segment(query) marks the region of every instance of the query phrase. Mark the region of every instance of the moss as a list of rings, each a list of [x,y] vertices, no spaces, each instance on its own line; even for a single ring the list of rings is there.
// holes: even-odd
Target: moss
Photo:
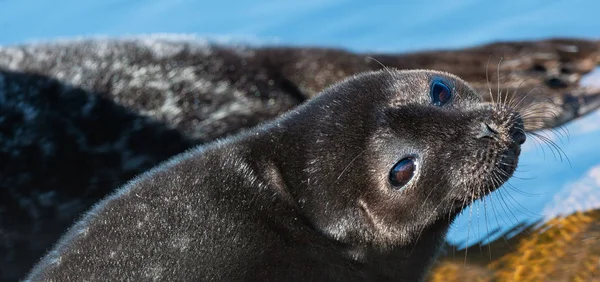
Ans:
[[[537,229],[529,228],[507,241],[500,239],[481,247],[481,252],[476,252],[473,246],[466,251],[469,255],[465,255],[465,250],[442,257],[432,270],[429,281],[600,281],[600,209],[586,212],[579,212],[565,217],[552,219]]]

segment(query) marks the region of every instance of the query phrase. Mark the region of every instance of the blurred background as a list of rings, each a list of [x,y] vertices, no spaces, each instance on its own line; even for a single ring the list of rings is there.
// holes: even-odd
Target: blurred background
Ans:
[[[87,1],[65,0],[46,1],[36,0],[0,0],[0,45],[54,39],[58,37],[67,38],[86,36],[117,36],[153,33],[177,33],[192,34],[226,40],[234,39],[260,43],[329,46],[342,47],[357,51],[383,51],[392,52],[438,48],[450,48],[463,47],[490,41],[541,38],[556,36],[587,37],[598,37],[600,33],[597,17],[600,10],[600,0],[562,0],[494,1],[472,0],[446,1],[441,0],[425,1],[376,1],[336,0],[273,1],[227,0],[212,1],[208,0],[104,0]]]
[[[0,0],[0,45],[9,45],[89,37],[123,37],[156,34],[166,37],[211,41],[226,44],[321,46],[345,48],[353,51],[404,52],[431,49],[466,47],[501,40],[527,40],[554,37],[574,37],[600,39],[600,24],[598,20],[599,0],[540,1],[490,1],[474,0],[452,1],[366,1],[332,0],[276,1],[220,0],[216,1],[160,0],[113,0],[91,1],[59,0],[52,1],[28,0]],[[600,208],[600,151],[597,146],[600,135],[600,113],[596,112],[568,124],[562,130],[543,132],[561,147],[562,155],[530,138],[526,143],[519,169],[508,185],[487,197],[485,204],[480,202],[464,212],[452,228],[449,238],[450,242],[461,245],[472,244],[486,237],[492,238],[522,222],[533,222],[577,209]],[[598,83],[600,76],[594,71],[583,83]],[[583,206],[575,204],[582,197],[598,206]]]

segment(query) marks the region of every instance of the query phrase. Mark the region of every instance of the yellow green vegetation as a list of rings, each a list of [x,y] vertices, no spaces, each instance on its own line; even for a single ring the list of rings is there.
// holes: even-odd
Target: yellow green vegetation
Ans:
[[[552,219],[539,228],[535,229],[531,228],[508,240],[500,239],[481,247],[477,246],[469,248],[465,257],[465,250],[458,252],[449,252],[449,255],[442,257],[432,271],[429,281],[594,281],[600,281],[600,209],[586,212],[579,212],[566,217]]]

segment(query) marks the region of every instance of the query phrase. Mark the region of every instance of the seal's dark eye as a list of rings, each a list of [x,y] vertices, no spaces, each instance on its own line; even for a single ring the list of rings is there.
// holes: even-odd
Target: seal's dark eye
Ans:
[[[438,106],[442,106],[452,99],[452,93],[450,89],[447,85],[442,82],[438,81],[437,81],[433,83],[431,88],[432,104]]]
[[[416,166],[414,159],[410,158],[405,158],[396,163],[390,172],[390,182],[394,187],[396,189],[400,189],[410,181],[414,174]]]

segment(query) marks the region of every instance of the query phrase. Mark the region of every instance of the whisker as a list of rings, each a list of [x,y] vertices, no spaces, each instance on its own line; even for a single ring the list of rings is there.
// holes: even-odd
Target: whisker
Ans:
[[[532,132],[532,136],[538,138],[545,143],[546,143],[553,153],[553,156],[554,154],[556,159],[556,154],[555,156],[554,152],[555,149],[557,153],[561,162],[563,161],[563,155],[565,160],[566,159],[570,167],[572,168],[572,164],[566,153],[563,151],[561,147],[552,140],[549,138],[540,134],[538,134],[534,132]]]
[[[506,193],[508,197],[514,201],[514,203],[524,210],[525,212],[530,214],[531,216],[540,217],[544,215],[537,213],[536,213],[532,211],[524,206],[511,195],[511,193]]]
[[[469,216],[467,232],[467,237],[465,246],[466,246],[465,250],[464,263],[464,267],[466,267],[467,255],[468,257],[469,241],[471,224],[472,212],[472,206],[469,206]]]
[[[350,162],[344,169],[337,178],[336,181],[336,183],[340,180],[341,176],[347,171],[354,161],[356,161],[362,154],[366,152],[366,149],[363,150],[353,158]]]
[[[490,199],[490,203],[495,216],[497,225],[499,229],[503,229],[502,228],[499,221],[498,220],[498,212],[494,204],[492,193],[489,194]],[[499,180],[499,176],[496,173],[496,171],[495,170],[492,174],[492,179],[495,184],[496,182],[495,186],[498,186],[496,185],[502,181]],[[514,249],[506,239],[507,238],[503,235],[501,235],[502,238],[511,251],[514,251]],[[506,223],[505,221],[505,225],[508,225]]]
[[[380,65],[384,70],[390,74],[392,74],[392,71],[386,66],[378,60],[371,56],[367,56],[366,58],[372,60]]]
[[[489,78],[489,65],[491,58],[491,53],[488,58],[488,61],[486,67],[486,82],[488,86],[490,98],[491,101],[494,105],[496,102],[494,100],[493,94],[491,88],[491,84]]]
[[[428,222],[436,213],[438,208],[444,203],[445,203],[446,199],[450,197],[450,194],[446,194],[443,198],[437,205],[434,209],[434,210],[429,213],[429,215],[426,220]],[[416,247],[418,241],[424,230],[426,226],[424,224],[420,229],[415,241],[414,240],[413,246],[409,254],[410,255],[413,253]],[[443,182],[443,180],[440,180],[440,182],[438,184]],[[424,208],[423,204],[422,207]]]
[[[495,187],[496,186],[500,186],[498,185],[502,183],[502,181],[498,175],[497,176],[496,172],[495,170],[492,174],[492,179]],[[498,223],[498,228],[501,228],[500,222],[499,222],[497,217],[496,217],[497,225]],[[504,221],[504,226],[509,225],[508,222]],[[491,200],[492,199],[493,199],[492,193],[489,194]],[[495,210],[495,206],[493,205],[493,201],[491,201],[492,205],[492,206]],[[497,209],[496,211],[496,215],[497,215]],[[503,219],[505,218],[503,217],[502,217]]]
[[[484,217],[486,230],[486,234],[487,234],[486,238],[489,238],[490,236],[490,232],[488,224],[487,208],[487,204],[486,200],[487,196],[482,198],[483,203],[484,207]],[[488,247],[489,259],[490,263],[492,261],[492,257],[491,244],[488,243],[487,245]],[[486,194],[489,194],[489,188],[487,192]]]

